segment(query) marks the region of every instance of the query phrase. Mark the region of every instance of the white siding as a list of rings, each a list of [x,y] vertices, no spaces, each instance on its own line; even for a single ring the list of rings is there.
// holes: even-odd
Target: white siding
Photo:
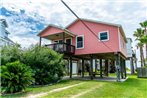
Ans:
[[[131,38],[127,38],[127,45],[126,43],[127,51],[127,57],[132,57],[132,42]]]
[[[5,45],[9,45],[14,44],[9,38],[8,40],[8,31],[6,30],[6,26],[5,26],[3,21],[5,21],[3,20],[1,21],[0,22],[0,47]]]

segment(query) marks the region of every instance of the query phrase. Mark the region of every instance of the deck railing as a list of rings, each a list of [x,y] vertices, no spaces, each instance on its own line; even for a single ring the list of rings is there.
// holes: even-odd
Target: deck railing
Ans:
[[[75,46],[67,44],[68,43],[53,43],[55,44],[50,44],[44,45],[52,49],[57,52],[67,54],[74,54],[75,52]]]

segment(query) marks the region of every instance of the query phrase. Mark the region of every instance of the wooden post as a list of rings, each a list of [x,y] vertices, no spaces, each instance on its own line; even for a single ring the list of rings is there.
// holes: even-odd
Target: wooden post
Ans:
[[[124,68],[125,78],[127,77],[126,68],[126,64],[125,60],[123,60],[124,64]]]
[[[131,59],[131,66],[130,64],[131,68],[131,74],[134,74],[134,66],[133,57],[129,58]]]
[[[84,78],[84,69],[85,71],[84,63],[84,59],[82,57],[82,78]]]
[[[95,59],[95,74],[97,71],[97,59]]]
[[[63,31],[63,44],[62,42],[63,46],[63,53],[65,51],[64,47],[65,39],[65,33]]]
[[[116,70],[117,81],[119,82],[120,80],[120,54],[118,53],[115,54],[116,58],[116,64],[115,62]]]
[[[124,78],[123,75],[123,60],[120,56],[120,66],[121,76],[122,80]]]
[[[70,56],[70,78],[72,78],[72,56]]]
[[[90,59],[90,77],[92,81],[93,79],[93,56],[91,54]]]
[[[102,59],[100,59],[100,77],[102,78],[103,77],[102,74]]]
[[[41,44],[42,38],[40,36],[39,41],[39,46],[41,46]]]
[[[70,73],[70,60],[68,58],[67,62],[68,60],[68,67],[67,65],[68,72],[69,73],[67,73],[69,77]]]
[[[108,76],[108,60],[105,60],[105,76]]]

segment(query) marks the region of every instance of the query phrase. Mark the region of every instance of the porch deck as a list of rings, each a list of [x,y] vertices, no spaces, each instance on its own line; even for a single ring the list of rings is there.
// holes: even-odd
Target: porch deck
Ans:
[[[44,45],[52,49],[57,52],[67,54],[74,54],[75,52],[75,46],[65,43],[53,43],[55,44],[50,44]]]

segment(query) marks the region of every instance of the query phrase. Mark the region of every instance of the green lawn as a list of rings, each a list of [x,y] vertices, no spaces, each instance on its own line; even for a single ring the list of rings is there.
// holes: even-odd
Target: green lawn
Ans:
[[[67,86],[75,84],[82,82],[78,80],[64,80],[56,84],[50,86],[36,87],[28,87],[24,93],[12,94],[2,96],[2,98],[14,98],[19,97],[17,98],[21,97],[24,97],[30,94],[37,94],[42,92],[46,92],[51,90],[54,89]]]
[[[135,75],[131,75],[127,81],[123,82],[106,82],[94,81],[89,81],[71,80],[65,80],[57,84],[50,86],[34,88],[27,88],[27,92],[13,95],[1,96],[6,98],[19,97],[26,96],[29,94],[37,94],[43,92],[47,92],[57,88],[66,87],[66,86],[75,84],[83,82],[85,83],[80,84],[80,85],[57,92],[53,92],[48,94],[48,95],[40,97],[43,98],[67,98],[72,97],[78,95],[77,97],[82,98],[147,98],[147,79],[140,78],[136,78],[136,76]],[[79,95],[80,93],[81,95]],[[87,93],[84,93],[85,92]]]

